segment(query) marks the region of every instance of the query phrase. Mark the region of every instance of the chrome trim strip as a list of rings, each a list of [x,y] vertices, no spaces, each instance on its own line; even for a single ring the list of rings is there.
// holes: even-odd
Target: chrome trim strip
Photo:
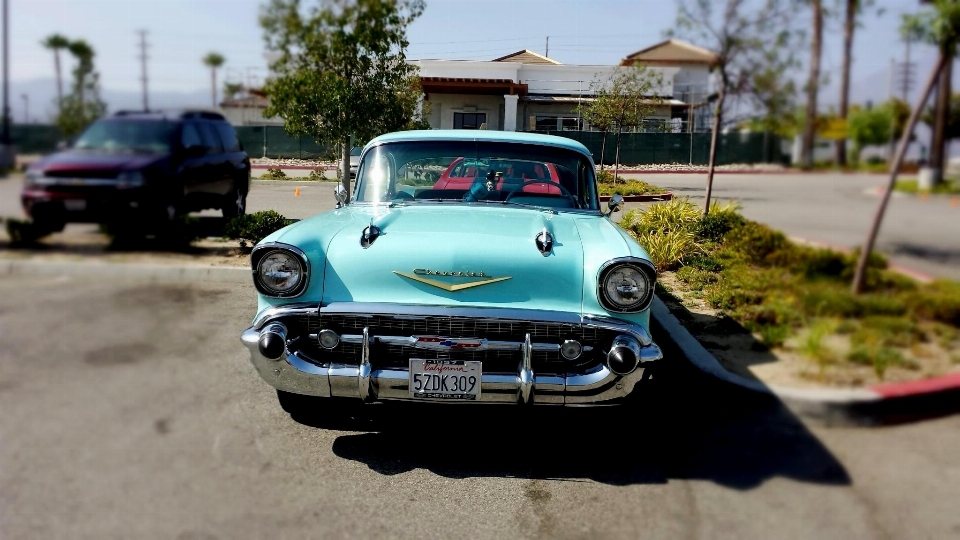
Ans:
[[[301,302],[299,303],[292,303],[281,306],[273,306],[265,309],[258,314],[252,322],[252,326],[259,331],[267,322],[274,319],[291,316],[302,315],[318,314],[318,303],[311,303]]]
[[[535,383],[534,374],[532,368],[532,348],[530,334],[527,332],[522,349],[522,357],[519,369],[518,380],[518,403],[525,405],[532,404],[534,396],[534,387]]]
[[[320,314],[340,314],[369,317],[382,316],[393,316],[414,319],[426,316],[455,317],[464,317],[482,320],[518,320],[552,322],[579,325],[582,321],[579,313],[513,308],[498,308],[401,304],[353,302],[334,302],[319,308]]]
[[[488,340],[480,338],[455,338],[440,336],[373,336],[372,340],[381,344],[410,347],[423,350],[442,351],[458,350],[475,351],[503,350],[508,351],[519,351],[523,346],[522,342]],[[532,343],[533,350],[540,351],[554,352],[559,350],[560,344],[544,343]],[[364,339],[362,335],[352,334],[344,334],[340,336],[340,342],[355,344],[362,344]],[[418,338],[433,338],[441,340],[441,342],[427,341],[422,341]],[[441,343],[449,343],[454,345],[467,344],[471,346],[455,347]]]
[[[265,296],[276,298],[295,298],[302,295],[308,287],[311,274],[311,267],[309,258],[304,251],[297,247],[292,245],[279,242],[266,242],[257,245],[252,249],[250,257],[252,277],[256,290]],[[266,250],[282,250],[291,252],[299,259],[303,268],[303,278],[297,286],[288,293],[277,294],[268,290],[260,282],[258,278],[258,271],[259,263],[264,255],[259,258],[255,257],[258,253]]]
[[[364,326],[362,337],[361,357],[358,374],[359,397],[365,402],[369,402],[376,398],[375,394],[372,392],[371,381],[371,376],[370,345],[369,328]]]

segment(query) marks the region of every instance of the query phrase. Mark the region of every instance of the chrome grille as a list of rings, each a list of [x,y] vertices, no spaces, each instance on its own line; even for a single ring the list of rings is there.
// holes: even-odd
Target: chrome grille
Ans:
[[[567,339],[575,339],[594,348],[593,352],[584,354],[573,362],[560,357],[559,351],[533,351],[533,363],[535,372],[561,374],[602,362],[602,353],[614,339],[615,332],[590,328],[584,329],[580,325],[539,321],[428,316],[418,317],[375,315],[310,314],[283,319],[291,334],[300,337],[292,344],[306,359],[321,365],[339,363],[351,365],[358,364],[361,353],[359,344],[341,342],[334,350],[325,350],[307,336],[326,328],[341,334],[361,334],[364,327],[368,327],[371,336],[399,336],[434,335],[452,338],[484,338],[490,340],[515,341],[522,342],[528,332],[533,342],[552,343],[558,344]],[[394,368],[406,368],[410,358],[436,359],[443,358],[482,361],[484,372],[501,373],[515,373],[522,357],[519,351],[488,350],[484,351],[457,350],[436,351],[374,342],[371,346],[371,361],[375,369]]]

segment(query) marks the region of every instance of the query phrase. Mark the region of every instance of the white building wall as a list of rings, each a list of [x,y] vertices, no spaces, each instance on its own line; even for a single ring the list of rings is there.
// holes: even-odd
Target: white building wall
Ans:
[[[501,126],[499,117],[504,101],[503,96],[490,95],[431,94],[429,100],[431,109],[430,124],[432,129],[453,129],[454,123],[454,113],[486,113],[487,130],[500,130]]]

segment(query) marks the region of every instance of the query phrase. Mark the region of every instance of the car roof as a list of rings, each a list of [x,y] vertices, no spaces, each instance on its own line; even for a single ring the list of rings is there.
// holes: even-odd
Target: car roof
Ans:
[[[222,114],[215,112],[203,110],[177,109],[172,109],[168,110],[152,110],[148,111],[140,110],[122,110],[118,111],[106,119],[115,120],[166,120],[170,121],[185,120],[197,120],[226,121],[226,119]]]
[[[385,143],[396,142],[427,141],[468,141],[499,142],[546,145],[563,148],[578,152],[592,159],[591,153],[584,145],[577,141],[564,137],[525,132],[474,130],[412,130],[389,133],[375,138],[368,143],[365,148]]]

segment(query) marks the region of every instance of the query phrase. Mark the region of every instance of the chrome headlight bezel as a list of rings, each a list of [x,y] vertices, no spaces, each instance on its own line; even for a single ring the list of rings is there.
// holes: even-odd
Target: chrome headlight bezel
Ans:
[[[597,298],[601,306],[608,311],[618,313],[636,313],[647,309],[653,301],[657,276],[656,269],[650,261],[637,257],[622,257],[610,260],[602,265],[598,273],[597,282]],[[630,267],[642,273],[646,280],[646,290],[639,295],[639,299],[635,302],[628,304],[619,303],[608,294],[606,284],[607,280],[616,269],[624,267]]]
[[[306,253],[294,246],[277,242],[268,242],[255,246],[251,253],[251,265],[253,281],[258,292],[264,295],[279,298],[292,298],[302,295],[306,289],[310,278],[310,264]],[[299,263],[300,279],[291,289],[281,291],[271,288],[264,283],[261,278],[261,264],[267,256],[276,252],[284,253]]]

